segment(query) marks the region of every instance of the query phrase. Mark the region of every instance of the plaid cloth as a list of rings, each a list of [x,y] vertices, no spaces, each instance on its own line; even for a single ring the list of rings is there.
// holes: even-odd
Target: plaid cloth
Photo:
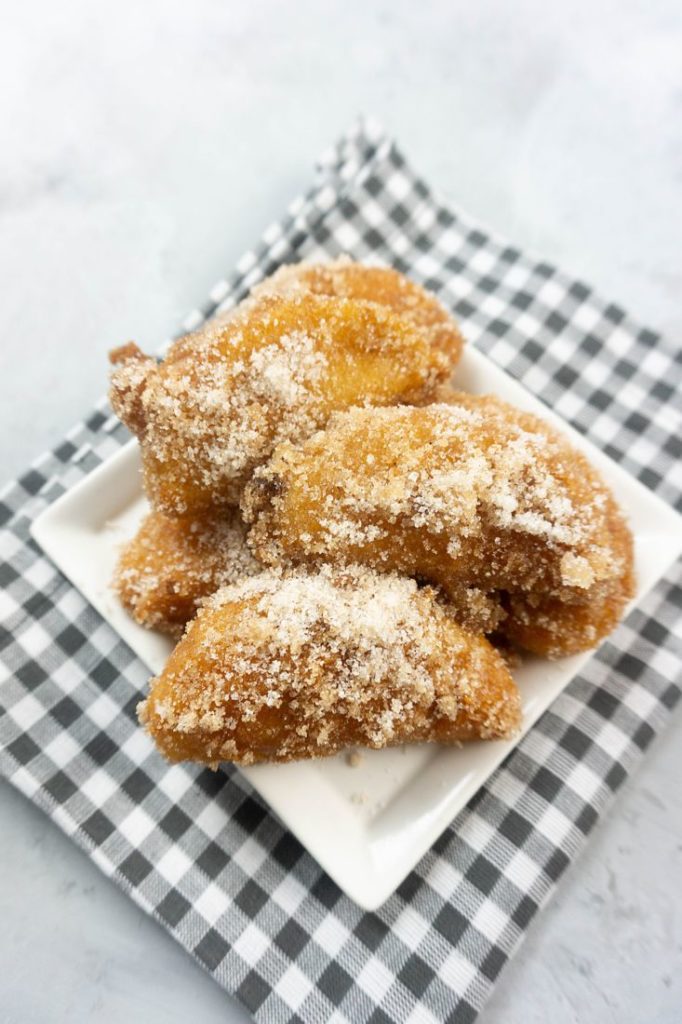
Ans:
[[[137,725],[134,710],[148,675],[126,646],[41,553],[28,534],[31,521],[50,502],[119,448],[126,434],[103,403],[4,493],[0,505],[1,539],[0,562],[0,771],[43,810],[262,1022],[472,1022],[502,968],[627,775],[633,770],[681,694],[673,635],[682,595],[672,576],[658,586],[610,639],[378,912],[364,913],[344,895],[262,804],[236,769],[217,773],[164,763]],[[343,252],[389,262],[434,290],[459,319],[468,338],[666,500],[680,504],[679,352],[575,280],[501,241],[437,198],[380,130],[364,122],[323,157],[314,186],[211,293],[210,301],[187,320],[185,330],[243,294],[283,261]]]

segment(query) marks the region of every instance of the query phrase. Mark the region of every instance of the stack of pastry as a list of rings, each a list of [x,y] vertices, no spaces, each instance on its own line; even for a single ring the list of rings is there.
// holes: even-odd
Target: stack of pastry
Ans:
[[[160,365],[131,343],[112,353],[111,405],[140,441],[145,489],[152,510],[120,558],[114,586],[137,622],[180,640],[140,709],[140,717],[164,754],[173,760],[251,763],[330,755],[346,747],[509,738],[520,723],[520,699],[508,666],[510,649],[555,658],[592,647],[616,625],[633,587],[631,535],[609,490],[585,458],[549,425],[494,398],[456,392],[447,384],[463,348],[460,331],[436,298],[394,270],[344,261],[281,268],[237,307],[172,345]]]

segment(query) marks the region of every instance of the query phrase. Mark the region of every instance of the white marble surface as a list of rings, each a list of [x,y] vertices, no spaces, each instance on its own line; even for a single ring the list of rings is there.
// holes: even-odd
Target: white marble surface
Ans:
[[[441,191],[502,233],[575,271],[650,324],[680,337],[681,309],[682,10],[677,0],[617,0],[446,2],[227,3],[218,0],[34,3],[4,6],[0,41],[0,478],[9,477],[60,436],[103,390],[106,348],[132,335],[146,347],[158,344],[307,180],[313,158],[362,110],[377,115],[396,134],[413,161]],[[481,1024],[677,1023],[682,1005],[682,750],[678,720],[622,794],[500,982]],[[87,1021],[240,1022],[247,1017],[157,926],[148,920],[33,808],[3,784],[0,788],[0,1021],[4,1024]]]

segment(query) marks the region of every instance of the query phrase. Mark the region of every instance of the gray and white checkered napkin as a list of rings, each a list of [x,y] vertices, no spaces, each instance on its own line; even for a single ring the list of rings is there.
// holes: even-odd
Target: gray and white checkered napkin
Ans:
[[[632,771],[680,696],[674,638],[682,592],[670,577],[634,612],[454,822],[397,892],[377,913],[364,913],[339,891],[294,838],[274,819],[235,769],[217,773],[164,763],[138,728],[133,710],[148,677],[145,668],[41,553],[29,536],[30,521],[50,502],[119,448],[126,436],[103,403],[52,452],[42,458],[1,498],[0,771],[82,846],[105,872],[167,928],[260,1022],[468,1022],[475,1018],[503,966],[628,773]],[[459,319],[468,338],[665,499],[680,506],[680,418],[674,404],[681,360],[662,339],[551,266],[526,257],[439,201],[380,130],[362,123],[323,158],[315,185],[212,292],[211,300],[184,325],[191,327],[285,261],[344,251],[359,259],[378,257],[415,277],[437,293]]]

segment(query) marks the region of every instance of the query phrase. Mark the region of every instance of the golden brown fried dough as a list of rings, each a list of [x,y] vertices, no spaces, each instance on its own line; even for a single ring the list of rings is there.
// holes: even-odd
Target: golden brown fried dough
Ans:
[[[604,579],[575,594],[565,589],[560,596],[538,592],[507,595],[508,613],[503,625],[506,636],[518,646],[550,658],[579,652],[591,648],[615,629],[623,615],[625,605],[634,593],[633,542],[631,534],[615,502],[611,500],[605,504],[604,514],[615,559],[621,561],[622,569],[609,579]]]
[[[349,746],[380,747],[422,741],[454,742],[471,739],[509,737],[520,724],[520,703],[517,689],[501,657],[484,639],[466,632],[444,613],[429,588],[419,590],[413,581],[355,566],[336,571],[327,567],[313,573],[268,571],[219,592],[199,611],[139,710],[140,717],[166,757],[173,761],[189,759],[215,765],[225,760],[244,764],[327,756]]]
[[[253,297],[268,294],[296,295],[307,292],[318,295],[371,301],[387,307],[408,320],[423,333],[429,343],[443,351],[453,368],[460,357],[463,345],[463,338],[455,322],[435,296],[393,268],[362,265],[343,256],[334,262],[325,264],[302,263],[284,266],[253,290]]]
[[[118,563],[113,585],[123,603],[139,624],[179,637],[188,621],[193,618],[202,601],[222,587],[259,572],[262,568],[246,547],[244,527],[236,512],[228,512],[224,517],[205,520],[174,519],[153,511],[146,517],[134,538],[125,546]]]
[[[114,410],[141,441],[145,488],[153,506],[171,516],[201,516],[238,503],[241,489],[255,468],[267,459],[276,445],[284,440],[300,441],[326,422],[331,412],[357,404],[388,405],[404,401],[425,401],[449,372],[449,360],[408,320],[373,302],[305,294],[285,297],[273,296],[254,301],[172,345],[165,361],[158,365],[130,344],[112,354],[114,366],[110,396]]]
[[[244,492],[243,507],[246,520],[254,524],[248,542],[263,563],[363,563],[383,571],[397,571],[440,585],[457,603],[471,587],[510,613],[500,626],[530,651],[556,656],[592,646],[614,625],[632,591],[632,538],[611,494],[587,460],[547,424],[490,396],[461,396],[455,402],[422,408],[356,409],[334,416],[327,427],[300,445],[282,444]],[[565,609],[583,608],[579,615]]]
[[[616,580],[611,587],[594,588],[582,603],[536,593],[508,595],[508,613],[501,627],[504,635],[518,647],[548,658],[556,658],[590,649],[615,629],[622,617],[625,603],[632,593],[630,589],[625,590],[624,580]]]

